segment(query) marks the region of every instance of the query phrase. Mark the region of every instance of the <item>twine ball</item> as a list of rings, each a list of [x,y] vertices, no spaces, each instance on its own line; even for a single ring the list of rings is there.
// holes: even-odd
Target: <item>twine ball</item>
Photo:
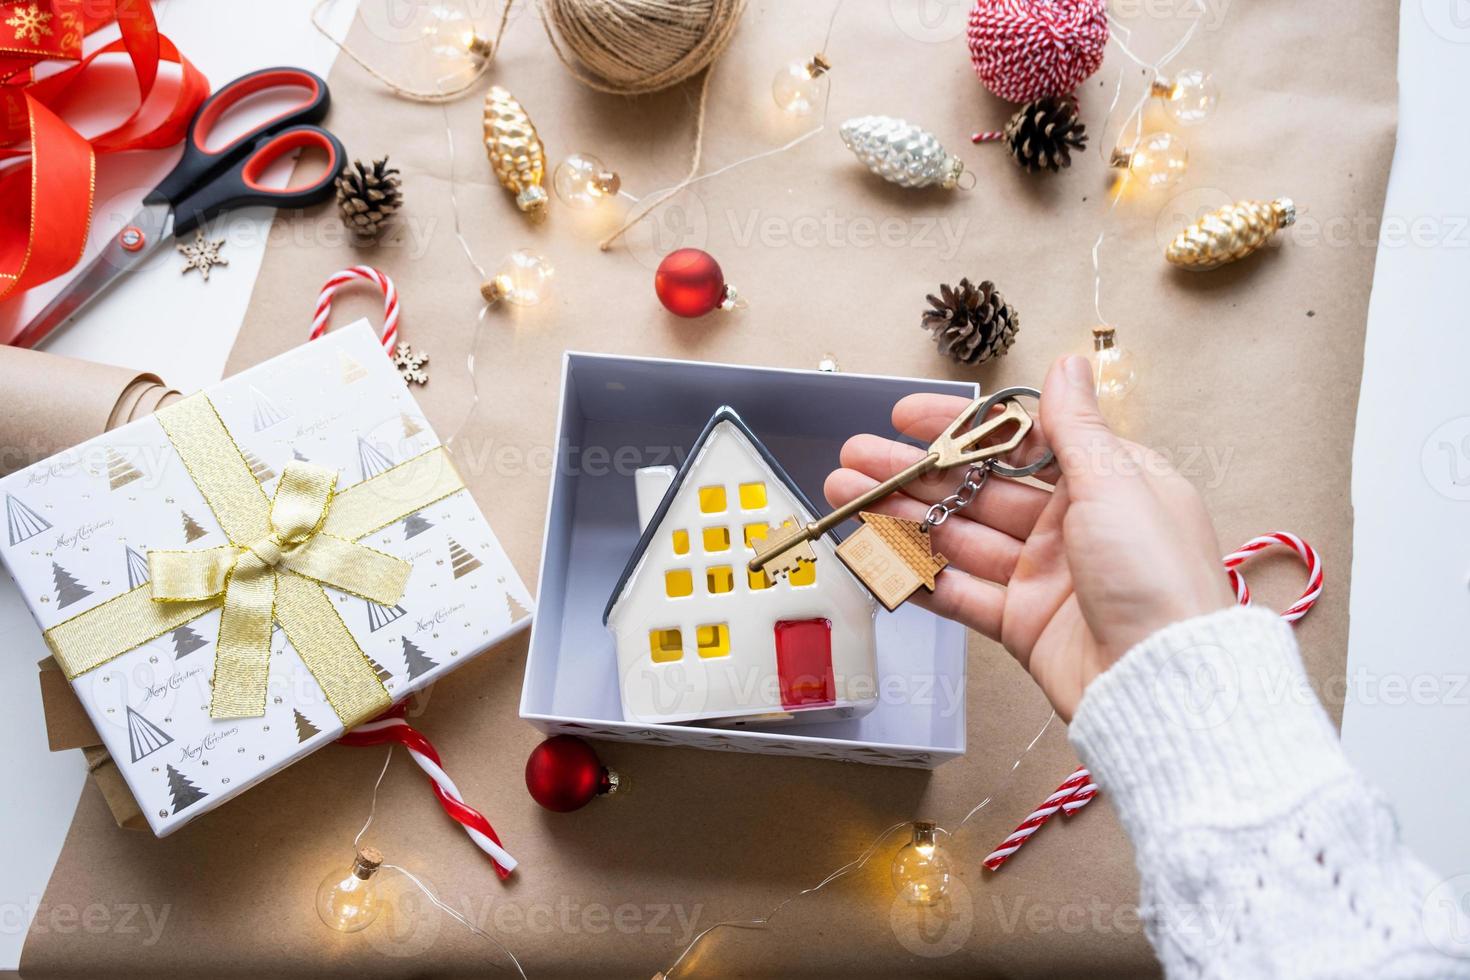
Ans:
[[[560,59],[581,82],[601,91],[624,95],[654,92],[678,84],[710,66],[731,42],[746,0],[544,0],[541,9],[546,30]]]
[[[982,84],[997,96],[1010,102],[1025,103],[1041,98],[1068,95],[1100,67],[1109,34],[1105,0],[976,0],[969,17],[968,38],[973,65]]]

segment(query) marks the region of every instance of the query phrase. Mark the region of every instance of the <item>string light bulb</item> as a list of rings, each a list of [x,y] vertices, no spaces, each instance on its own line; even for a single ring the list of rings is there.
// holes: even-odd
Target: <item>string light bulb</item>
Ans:
[[[467,9],[459,0],[441,0],[427,9],[422,34],[436,74],[435,82],[439,87],[463,85],[477,77],[482,71],[493,53],[493,44],[477,34],[474,22]]]
[[[590,154],[574,153],[559,163],[553,174],[553,189],[557,197],[567,206],[580,210],[592,210],[618,195],[622,183],[618,174],[608,169],[599,158]]]
[[[1188,165],[1188,149],[1181,139],[1167,132],[1155,132],[1143,136],[1130,149],[1114,148],[1110,163],[1113,168],[1118,169],[1137,179],[1149,190],[1159,190],[1176,184],[1183,179]]]
[[[827,82],[826,75],[832,66],[819,52],[808,61],[792,61],[777,72],[772,83],[772,96],[777,106],[785,112],[793,116],[806,116],[811,114],[821,102]]]
[[[1201,124],[1214,112],[1219,100],[1219,89],[1211,74],[1201,69],[1187,69],[1177,73],[1171,78],[1156,76],[1151,85],[1151,94],[1163,100],[1165,109],[1175,121],[1188,126]]]
[[[949,858],[937,842],[938,828],[932,821],[915,821],[912,825],[912,838],[897,853],[892,864],[892,878],[894,886],[900,897],[910,904],[924,906],[933,905],[946,897],[951,876]]]
[[[325,925],[342,932],[356,932],[367,927],[376,917],[378,910],[376,884],[373,879],[383,861],[383,855],[375,847],[365,847],[356,853],[353,865],[346,873],[335,871],[328,873],[319,886],[316,899],[317,912]]]
[[[1121,400],[1136,385],[1137,373],[1132,353],[1117,343],[1115,328],[1107,323],[1093,327],[1093,345],[1092,360],[1095,389],[1100,403],[1106,404]]]
[[[534,306],[549,298],[554,269],[545,258],[525,249],[520,249],[507,256],[494,276],[480,285],[481,295],[491,305],[504,301],[516,306]]]

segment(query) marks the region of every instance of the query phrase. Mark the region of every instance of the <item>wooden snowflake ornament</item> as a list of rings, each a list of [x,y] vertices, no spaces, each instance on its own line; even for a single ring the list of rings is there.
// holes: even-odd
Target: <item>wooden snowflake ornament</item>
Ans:
[[[407,344],[401,343],[396,346],[393,354],[394,364],[405,381],[422,385],[428,381],[428,375],[423,368],[429,359],[427,351],[415,351]]]
[[[196,239],[191,243],[181,243],[177,245],[179,252],[185,256],[187,261],[181,271],[184,275],[192,269],[197,269],[205,281],[209,281],[210,271],[213,266],[227,266],[229,261],[220,255],[220,251],[225,243],[223,239],[206,240],[202,232],[196,232]]]

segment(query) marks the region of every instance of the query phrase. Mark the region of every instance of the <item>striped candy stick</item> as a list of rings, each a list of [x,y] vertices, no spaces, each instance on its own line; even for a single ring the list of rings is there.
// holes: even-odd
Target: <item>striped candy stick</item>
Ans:
[[[1239,570],[1239,566],[1260,551],[1275,546],[1282,546],[1290,549],[1306,564],[1308,581],[1306,589],[1298,600],[1281,613],[1281,618],[1288,622],[1297,622],[1313,607],[1322,593],[1324,582],[1323,566],[1316,550],[1298,536],[1289,532],[1276,531],[1253,538],[1222,559],[1241,605],[1250,604],[1250,593]]]
[[[326,332],[334,295],[340,288],[358,280],[370,282],[379,288],[384,298],[384,322],[381,339],[386,353],[392,357],[396,343],[399,317],[399,301],[396,286],[387,275],[370,266],[360,265],[339,271],[328,279],[320,292],[308,340],[316,340]]]
[[[1079,767],[1068,778],[1033,811],[1018,826],[998,847],[985,858],[981,865],[994,872],[1053,816],[1083,791],[1090,788],[1092,795],[1096,795],[1096,786],[1092,783],[1089,771],[1084,767]],[[1093,797],[1089,795],[1083,804]]]
[[[400,704],[379,718],[357,726],[337,740],[341,744],[360,747],[395,743],[403,746],[417,765],[428,775],[433,790],[441,806],[450,817],[460,824],[474,843],[489,856],[499,877],[506,880],[519,863],[503,847],[494,829],[480,812],[465,804],[458,788],[444,770],[438,753],[430,742],[401,716],[404,707]]]

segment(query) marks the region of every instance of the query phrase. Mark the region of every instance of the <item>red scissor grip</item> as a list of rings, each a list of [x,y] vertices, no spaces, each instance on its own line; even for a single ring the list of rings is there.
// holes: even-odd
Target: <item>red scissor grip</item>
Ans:
[[[246,162],[241,172],[241,178],[246,187],[253,191],[269,194],[288,194],[316,186],[319,180],[303,187],[290,187],[280,190],[264,186],[259,182],[263,172],[284,155],[298,149],[314,146],[326,152],[328,158],[325,170],[326,180],[333,180],[340,170],[336,147],[319,129],[295,129],[275,136],[253,153]]]
[[[216,155],[263,131],[281,119],[317,102],[322,95],[321,84],[315,76],[307,72],[289,68],[275,68],[254,73],[227,85],[206,102],[200,111],[192,127],[191,140],[199,152]],[[251,131],[221,148],[211,151],[205,147],[210,133],[225,112],[245,99],[257,93],[274,88],[298,88],[306,90],[307,94],[301,101],[286,108],[270,119],[253,127]]]

